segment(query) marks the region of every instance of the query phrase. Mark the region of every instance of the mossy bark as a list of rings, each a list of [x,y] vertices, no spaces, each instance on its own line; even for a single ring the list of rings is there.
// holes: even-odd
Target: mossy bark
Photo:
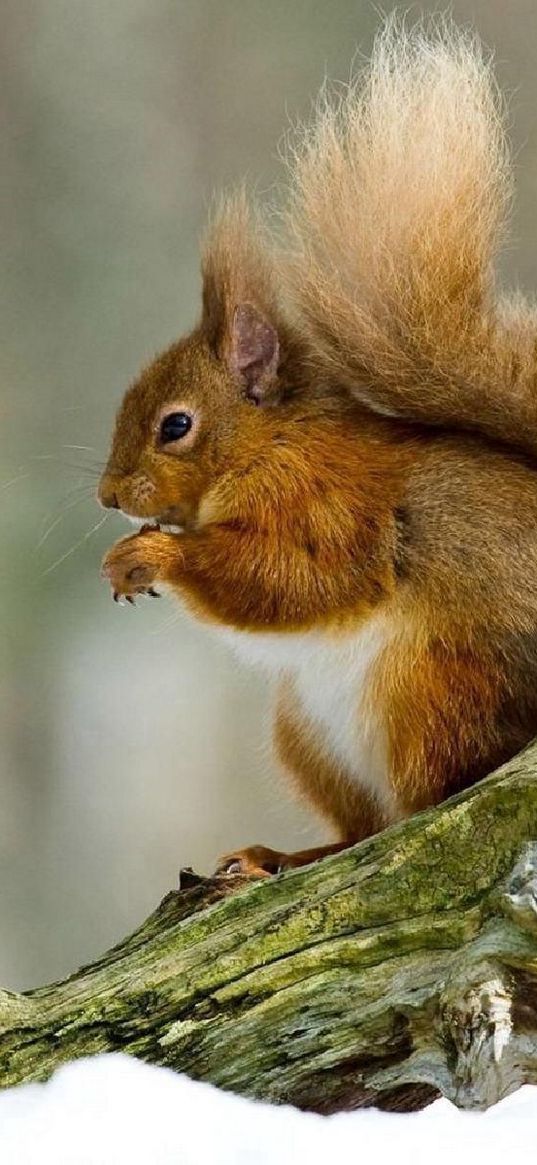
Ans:
[[[439,1091],[462,1107],[485,1107],[527,1081],[537,1082],[537,745],[532,746],[474,789],[313,866],[247,885],[229,879],[195,880],[187,889],[170,893],[139,930],[99,960],[62,982],[21,995],[0,991],[0,1081],[4,1086],[46,1078],[61,1062],[90,1053],[122,1050],[246,1095],[327,1112],[372,1103],[389,1108],[416,1108]]]

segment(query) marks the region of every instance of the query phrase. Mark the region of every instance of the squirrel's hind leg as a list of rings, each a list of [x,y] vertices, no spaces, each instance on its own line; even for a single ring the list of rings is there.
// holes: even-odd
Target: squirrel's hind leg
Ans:
[[[307,805],[317,811],[329,824],[339,840],[330,844],[291,853],[285,853],[259,845],[250,846],[230,853],[220,860],[216,872],[223,874],[240,874],[253,877],[267,877],[288,869],[300,867],[347,848],[382,828],[386,823],[373,797],[364,789],[344,776],[336,762],[332,760],[327,752],[320,751],[317,740],[310,737],[305,724],[297,720],[285,683],[281,689],[274,730],[274,741],[278,757],[296,790]]]

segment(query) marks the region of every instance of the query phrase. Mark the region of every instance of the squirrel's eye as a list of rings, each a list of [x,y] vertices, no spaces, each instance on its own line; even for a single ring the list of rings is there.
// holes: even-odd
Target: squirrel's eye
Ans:
[[[160,439],[163,444],[176,441],[184,437],[192,429],[192,417],[189,413],[183,412],[175,412],[167,415],[162,421],[160,427]]]

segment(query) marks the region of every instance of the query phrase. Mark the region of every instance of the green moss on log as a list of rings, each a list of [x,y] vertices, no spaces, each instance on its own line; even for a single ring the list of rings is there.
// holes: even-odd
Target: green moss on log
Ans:
[[[63,982],[21,995],[0,991],[0,1078],[4,1086],[45,1078],[63,1061],[98,1052],[122,1050],[247,1095],[328,1112],[371,1102],[390,1108],[417,1108],[438,1091],[465,1107],[485,1107],[525,1081],[537,1081],[537,755],[536,744],[472,790],[323,862],[258,883],[227,879],[197,880],[186,890],[171,893],[138,931],[96,962]]]

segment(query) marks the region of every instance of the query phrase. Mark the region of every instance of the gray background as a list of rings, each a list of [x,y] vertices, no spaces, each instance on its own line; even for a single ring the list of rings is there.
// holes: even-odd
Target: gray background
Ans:
[[[197,242],[213,190],[249,176],[265,192],[278,178],[277,144],[291,117],[304,115],[325,74],[346,80],[355,51],[368,52],[379,17],[372,4],[346,0],[4,0],[1,11],[0,78],[2,225],[1,327],[0,576],[3,631],[0,643],[0,984],[10,988],[29,986],[67,972],[122,936],[174,885],[180,863],[208,870],[219,852],[248,841],[301,847],[323,837],[322,828],[292,802],[269,756],[268,695],[263,679],[247,672],[213,639],[168,602],[118,610],[99,579],[100,556],[125,527],[115,514],[89,536],[100,516],[91,497],[94,464],[104,457],[115,406],[141,364],[193,323],[198,311]],[[534,0],[454,2],[455,18],[473,24],[497,54],[499,79],[511,94],[511,119],[517,159],[518,191],[512,241],[503,263],[509,278],[529,289],[536,283],[537,250],[534,214],[537,177],[537,5]],[[49,569],[77,543],[81,543],[56,569]],[[412,11],[435,11],[438,5],[423,4]]]

